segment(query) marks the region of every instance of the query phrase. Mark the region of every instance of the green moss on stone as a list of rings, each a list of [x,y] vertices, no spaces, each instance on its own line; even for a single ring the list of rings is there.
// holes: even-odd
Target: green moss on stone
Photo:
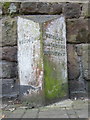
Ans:
[[[60,72],[60,68],[59,70],[60,66],[58,69],[55,64],[51,62],[47,56],[44,56],[44,82],[45,96],[46,101],[47,100],[51,100],[59,98],[61,98],[67,95],[67,83],[64,83],[63,85],[63,81],[62,74]]]
[[[6,2],[3,4],[3,8],[7,10],[9,7],[11,3],[12,2]]]

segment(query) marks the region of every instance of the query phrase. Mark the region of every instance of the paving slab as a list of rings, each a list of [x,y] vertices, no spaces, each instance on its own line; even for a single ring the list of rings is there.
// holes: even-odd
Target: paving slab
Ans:
[[[2,116],[2,110],[0,108],[0,120]]]
[[[51,109],[45,110],[46,109],[42,110],[39,112],[39,118],[68,118],[68,116],[65,110],[61,109],[63,110],[59,109]]]
[[[67,109],[66,107],[66,111],[69,118],[79,118],[78,114],[76,113],[74,109]]]
[[[22,117],[26,110],[24,109],[17,109],[13,112],[8,112],[7,114],[7,118],[22,118]]]
[[[75,100],[77,101],[73,101],[72,105],[73,109],[84,109],[88,110],[88,101],[80,100]]]
[[[8,118],[12,113],[9,111],[3,111],[2,114],[3,115],[7,116],[5,117]]]
[[[76,111],[80,119],[81,118],[88,118],[88,110],[84,109],[85,110],[80,109],[82,110],[78,110]]]
[[[25,114],[21,117],[23,118],[37,118],[38,116],[38,109],[30,109],[26,110]]]

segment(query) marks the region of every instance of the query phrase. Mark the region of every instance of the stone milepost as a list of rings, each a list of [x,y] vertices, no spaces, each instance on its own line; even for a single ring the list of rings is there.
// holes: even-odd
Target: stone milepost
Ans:
[[[59,100],[66,97],[68,94],[68,89],[67,70],[67,62],[66,43],[66,27],[65,20],[64,16],[54,15],[41,15],[43,16],[36,15],[32,15],[30,16],[22,16],[18,17],[18,59],[19,73],[21,93],[21,97],[26,98],[31,101],[38,104],[38,105],[51,103],[55,101]]]

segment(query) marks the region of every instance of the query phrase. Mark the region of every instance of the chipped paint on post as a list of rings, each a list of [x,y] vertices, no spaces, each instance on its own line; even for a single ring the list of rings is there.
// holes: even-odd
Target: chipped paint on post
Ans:
[[[42,61],[40,49],[41,49],[40,41],[41,37],[40,39],[41,34],[40,31],[40,26],[39,24],[34,22],[31,20],[26,19],[19,17],[18,20],[18,55],[19,69],[20,85],[22,87],[23,95],[26,96],[34,94],[36,94],[42,90],[43,71],[43,61]],[[27,88],[29,89],[26,89]],[[24,89],[26,90],[23,90]]]

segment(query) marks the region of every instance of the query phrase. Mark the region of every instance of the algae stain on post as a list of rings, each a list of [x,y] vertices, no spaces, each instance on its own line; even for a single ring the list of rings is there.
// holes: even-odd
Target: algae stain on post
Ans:
[[[68,95],[68,91],[67,74],[67,61],[66,44],[66,30],[65,19],[62,15],[61,17],[50,21],[45,22],[43,26],[43,31],[44,31],[43,35],[44,43],[44,72],[45,70],[44,75],[45,92],[45,95],[46,101],[50,101],[51,99],[51,101],[57,99],[62,98]]]

